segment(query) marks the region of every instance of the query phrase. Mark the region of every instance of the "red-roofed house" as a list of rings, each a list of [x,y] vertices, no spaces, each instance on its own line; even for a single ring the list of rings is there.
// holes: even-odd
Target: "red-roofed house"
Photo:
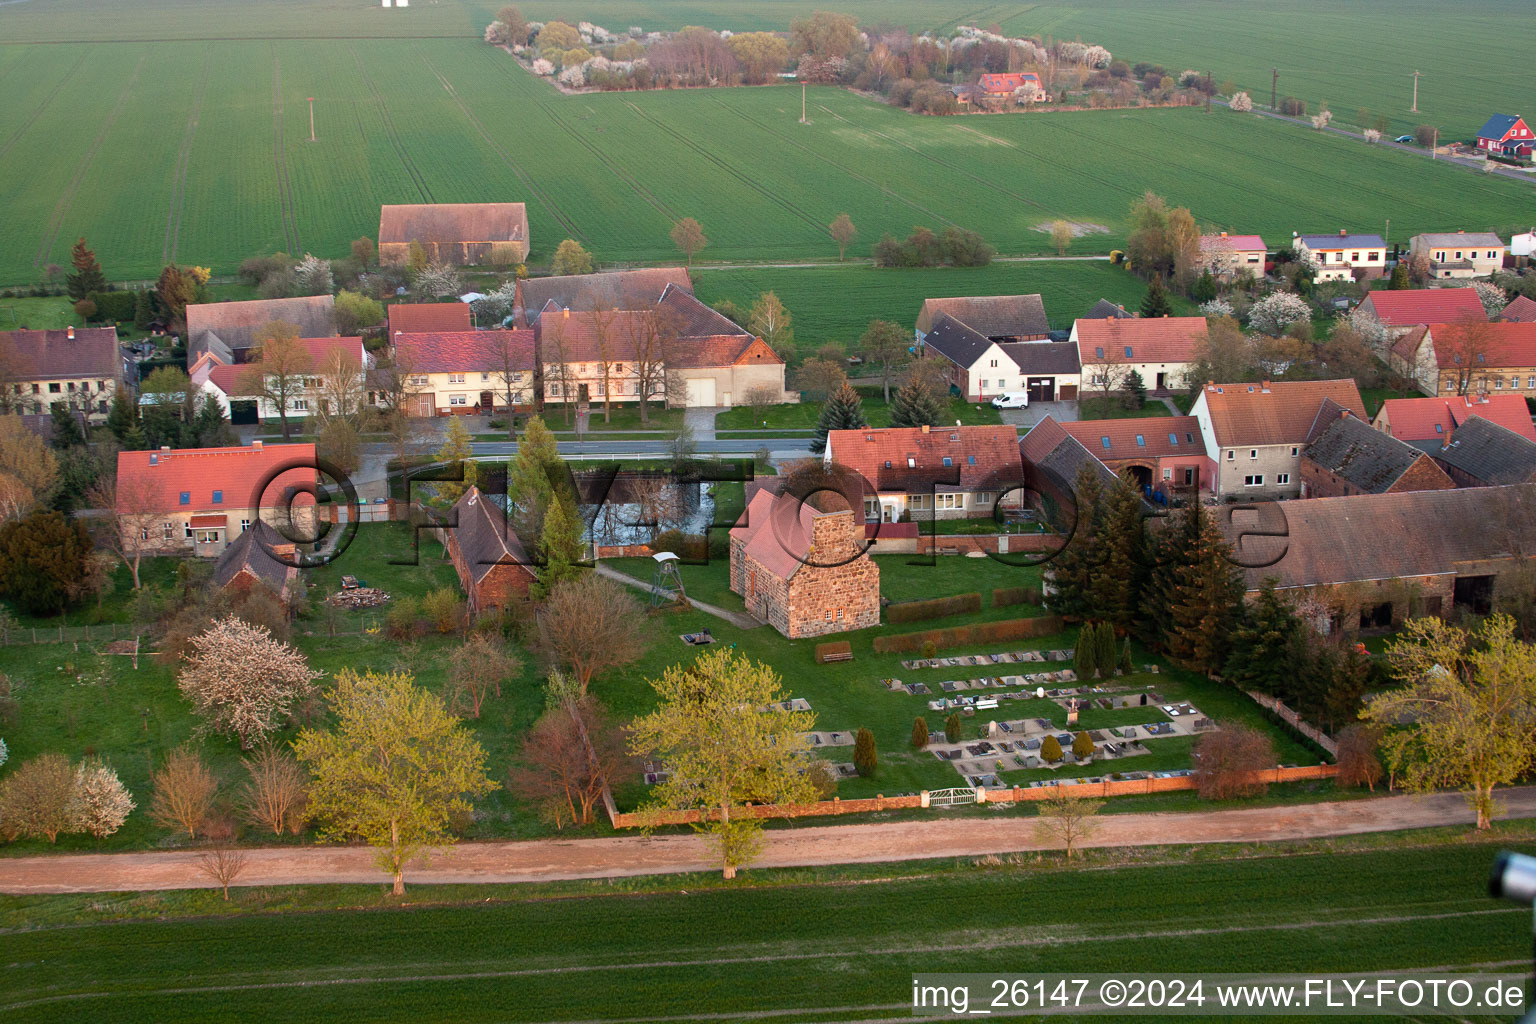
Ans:
[[[1017,502],[1018,492],[1007,493],[1023,483],[1017,429],[1013,424],[931,428],[873,428],[829,431],[824,457],[826,465],[838,464],[859,473],[866,482],[864,500],[865,519],[886,522],[992,516],[997,501]]]
[[[288,416],[302,419],[327,410],[331,402],[343,394],[363,395],[367,375],[374,365],[373,356],[367,351],[359,336],[299,339],[308,354],[311,377],[306,374],[303,388],[288,399]],[[226,364],[213,351],[204,351],[193,363],[189,375],[195,388],[218,403],[226,419],[237,425],[265,422],[281,418],[276,402],[251,387],[258,363]]]
[[[469,304],[458,301],[433,303],[400,303],[387,306],[389,338],[393,338],[398,334],[455,332],[474,330],[472,314]]]
[[[1301,493],[1300,462],[1308,443],[1344,409],[1364,420],[1364,405],[1355,381],[1348,379],[1341,380],[1223,384],[1208,383],[1195,401],[1190,414],[1200,423],[1205,450],[1215,462],[1215,493],[1224,497],[1255,499],[1296,497]]]
[[[1484,418],[1518,433],[1530,440],[1536,441],[1536,428],[1533,424],[1530,410],[1522,396],[1516,394],[1441,396],[1412,399],[1387,399],[1372,424],[1377,429],[1426,451],[1443,446],[1458,427],[1474,416]]]
[[[114,326],[91,328],[70,327],[64,329],[0,331],[0,367],[4,367],[0,386],[10,393],[0,397],[0,410],[30,417],[29,424],[44,424],[54,405],[62,405],[93,423],[103,422],[126,368]]]
[[[1139,488],[1159,490],[1177,494],[1199,489],[1206,492],[1214,491],[1215,462],[1207,455],[1199,421],[1194,415],[1064,422],[1061,427],[1113,471],[1132,480]]]
[[[990,73],[982,74],[977,83],[977,91],[981,97],[997,99],[1016,98],[1018,102],[1043,102],[1048,98],[1038,75],[1032,72],[1010,72],[1008,73]]]
[[[259,440],[246,447],[119,452],[117,470],[118,511],[140,523],[141,538],[162,554],[189,552],[204,557],[217,557],[228,543],[260,519],[282,531],[309,536],[313,527],[316,446],[312,444],[263,445]]]
[[[766,487],[755,492],[737,526],[730,530],[730,588],[742,597],[748,612],[792,639],[879,626],[880,614],[879,568],[864,549],[863,530],[852,510],[821,512],[792,495],[778,495]]]
[[[530,329],[402,334],[394,339],[396,369],[407,375],[407,406],[416,417],[478,413],[506,414],[509,392],[515,409],[525,408],[533,401],[535,364],[534,331]]]
[[[1199,358],[1208,333],[1205,317],[1162,317],[1151,319],[1079,319],[1075,321],[1070,340],[1077,345],[1082,369],[1082,387],[1086,391],[1104,390],[1107,377],[1109,390],[1120,390],[1131,370],[1139,373],[1146,388],[1151,391],[1169,391],[1183,386],[1190,368]]]
[[[1387,329],[1388,342],[1417,327],[1437,323],[1449,323],[1464,320],[1486,320],[1487,316],[1475,289],[1469,287],[1390,290],[1377,290],[1369,292],[1359,308],[1375,317]]]
[[[1536,397],[1536,323],[1463,321],[1465,322],[1429,324],[1419,355],[1420,372],[1416,379],[1421,391],[1429,395],[1513,392]]]
[[[1211,235],[1202,235],[1200,241],[1202,263],[1216,278],[1228,280],[1246,271],[1256,277],[1264,276],[1268,250],[1262,237],[1255,235],[1229,235],[1226,231]]]
[[[1536,301],[1525,295],[1518,295],[1498,314],[1498,319],[1510,322],[1536,322]]]

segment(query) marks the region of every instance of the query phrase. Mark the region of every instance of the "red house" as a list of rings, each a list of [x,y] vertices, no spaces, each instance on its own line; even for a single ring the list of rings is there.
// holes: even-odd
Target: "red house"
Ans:
[[[1536,136],[1519,115],[1494,114],[1477,133],[1477,148],[1493,154],[1520,157],[1530,157],[1536,144]]]
[[[1045,95],[1040,79],[1034,72],[1011,72],[1009,73],[990,73],[981,75],[976,85],[983,95],[992,97],[1013,96],[1018,89],[1032,84],[1035,90],[1033,96],[1036,101],[1044,100]]]

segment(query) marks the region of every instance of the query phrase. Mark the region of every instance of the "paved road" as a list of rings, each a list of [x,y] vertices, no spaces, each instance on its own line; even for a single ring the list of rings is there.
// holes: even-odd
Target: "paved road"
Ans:
[[[1405,796],[1200,813],[1116,814],[1099,819],[1100,830],[1085,846],[1120,847],[1172,844],[1278,841],[1473,823],[1475,818],[1461,795],[1448,793],[1419,798]],[[630,876],[712,870],[718,868],[704,839],[692,834],[461,844],[406,872],[408,883],[499,883]],[[759,866],[781,867],[981,856],[1051,848],[1034,840],[1034,819],[1009,813],[997,818],[944,819],[937,811],[933,820],[875,824],[816,826],[771,831]],[[58,855],[0,859],[0,893],[44,893],[205,888],[215,884],[199,870],[197,852],[156,851],[146,853]],[[371,851],[362,847],[318,846],[251,849],[237,886],[381,882]],[[1536,787],[1502,791],[1507,818],[1536,818]]]

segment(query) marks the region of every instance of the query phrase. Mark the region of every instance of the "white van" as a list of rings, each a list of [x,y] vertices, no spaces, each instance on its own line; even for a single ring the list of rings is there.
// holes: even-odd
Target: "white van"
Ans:
[[[1028,392],[1005,392],[994,397],[991,404],[995,409],[1028,408]]]

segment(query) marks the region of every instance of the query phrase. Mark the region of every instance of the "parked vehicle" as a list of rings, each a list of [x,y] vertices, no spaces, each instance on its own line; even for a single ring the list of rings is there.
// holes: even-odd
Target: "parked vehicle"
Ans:
[[[993,407],[998,409],[1027,408],[1029,400],[1027,392],[1005,392],[994,397],[991,403]]]
[[[1400,144],[1406,144],[1413,143],[1415,140],[1414,136],[1410,135],[1403,135],[1396,138],[1394,141]]]

